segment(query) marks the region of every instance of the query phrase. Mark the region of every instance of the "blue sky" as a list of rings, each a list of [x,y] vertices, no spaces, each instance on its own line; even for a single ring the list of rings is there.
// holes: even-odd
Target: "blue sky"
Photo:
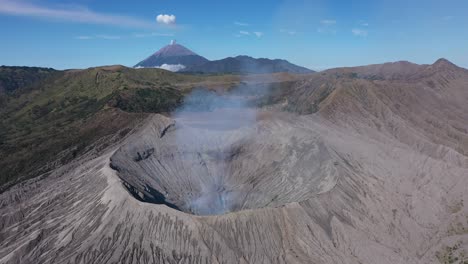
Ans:
[[[342,66],[351,66],[402,60],[425,64],[434,62],[438,58],[444,57],[461,66],[468,68],[468,1],[462,0],[411,0],[385,1],[381,0],[341,1],[272,0],[202,1],[178,0],[102,1],[92,0],[0,0],[0,65],[20,65],[53,67],[58,69],[77,68],[116,64],[132,66],[174,39],[208,59],[220,59],[228,56],[245,55],[256,57],[283,58],[297,64],[318,70]]]

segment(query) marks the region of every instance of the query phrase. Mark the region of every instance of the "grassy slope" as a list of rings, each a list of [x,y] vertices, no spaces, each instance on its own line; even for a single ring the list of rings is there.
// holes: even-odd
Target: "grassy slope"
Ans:
[[[57,72],[56,70],[48,68],[28,67],[14,67],[0,66],[0,93],[5,93],[10,95],[15,93],[19,89],[25,87],[30,87],[34,84],[39,82],[43,80]]]
[[[21,89],[21,93],[4,93],[5,104],[0,107],[0,186],[18,181],[20,176],[24,179],[39,175],[84,153],[89,145],[104,137],[116,134],[121,130],[121,137],[137,122],[145,117],[145,112],[163,112],[170,111],[181,101],[182,95],[181,91],[171,84],[191,82],[191,76],[182,76],[159,70],[136,70],[118,66],[55,72],[44,78],[28,74],[30,82],[24,81],[15,82],[15,78],[10,77],[8,84],[3,86],[10,90]],[[20,79],[26,79],[21,74]]]
[[[29,67],[12,67],[0,66],[0,108],[4,107],[8,102],[11,97],[17,97],[22,94],[28,91],[36,88],[47,79],[53,76],[59,72],[52,69],[45,68]]]

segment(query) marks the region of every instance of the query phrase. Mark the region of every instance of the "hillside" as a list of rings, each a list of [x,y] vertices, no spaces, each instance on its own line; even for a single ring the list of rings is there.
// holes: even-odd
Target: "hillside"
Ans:
[[[120,66],[94,68],[83,70],[55,71],[47,69],[11,68],[3,67],[2,72],[12,73],[5,80],[9,80],[8,91],[24,91],[4,100],[5,105],[0,108],[0,156],[5,157],[0,160],[0,184],[13,183],[21,177],[23,179],[39,175],[64,164],[89,150],[88,147],[99,139],[116,134],[121,130],[121,136],[125,135],[138,121],[143,119],[148,112],[167,112],[177,106],[181,99],[181,92],[168,83],[176,83],[184,78],[162,70],[138,71]]]
[[[233,75],[203,76],[178,75],[168,71],[156,69],[134,69],[121,66],[109,66],[77,70],[60,71],[40,68],[10,67],[1,67],[2,80],[7,92],[3,94],[3,103],[0,107],[0,156],[4,157],[0,161],[0,191],[4,190],[16,182],[40,175],[69,162],[92,149],[95,142],[101,142],[105,146],[125,136],[134,126],[147,117],[149,113],[167,113],[176,108],[182,102],[184,94],[197,87],[203,87],[222,91],[239,85],[243,81],[256,83],[292,81],[297,78],[291,75],[263,76],[252,76],[251,79]]]
[[[212,61],[199,65],[185,68],[181,71],[187,72],[202,73],[222,73],[245,74],[257,74],[274,73],[283,72],[300,74],[305,73],[311,73],[314,71],[292,64],[285,60],[278,60],[280,59],[272,60],[263,58],[257,59],[247,56],[239,56],[235,57],[231,57],[219,60]]]
[[[64,104],[64,117],[76,112],[92,116],[99,122],[86,121],[75,127],[86,128],[83,124],[105,125],[113,130],[126,128],[125,133],[88,144],[93,149],[50,169],[48,176],[31,179],[11,187],[0,195],[0,261],[6,263],[328,263],[460,263],[468,255],[468,194],[466,190],[468,183],[468,71],[442,59],[430,65],[418,65],[405,62],[337,69],[304,75],[193,76],[152,69],[102,68],[62,72],[55,82],[59,87],[45,85],[43,93],[36,89],[11,101],[7,109],[16,105],[19,109],[14,123],[18,126],[36,104],[46,108],[45,116],[26,119],[28,124],[55,116],[46,103],[53,98],[52,106],[73,94],[87,96],[88,107],[80,108],[80,104]],[[182,103],[173,110],[180,97]]]
[[[0,94],[6,94],[11,95],[15,93],[19,88],[26,87],[31,87],[56,73],[54,69],[47,68],[29,67],[14,67],[0,66]]]

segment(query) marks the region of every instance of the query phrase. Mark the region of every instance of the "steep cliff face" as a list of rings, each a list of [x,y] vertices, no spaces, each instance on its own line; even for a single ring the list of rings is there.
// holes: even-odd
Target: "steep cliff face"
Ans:
[[[292,87],[288,96],[276,105],[257,110],[253,121],[217,129],[216,112],[196,112],[191,119],[183,119],[151,115],[124,140],[95,155],[88,155],[55,171],[48,178],[38,178],[14,187],[0,195],[0,263],[350,263],[416,263],[437,263],[461,257],[468,252],[468,212],[466,187],[468,183],[467,104],[461,103],[468,98],[466,71],[444,66],[444,71],[426,67],[413,78],[405,80],[388,79],[374,80],[352,76],[316,74]]]

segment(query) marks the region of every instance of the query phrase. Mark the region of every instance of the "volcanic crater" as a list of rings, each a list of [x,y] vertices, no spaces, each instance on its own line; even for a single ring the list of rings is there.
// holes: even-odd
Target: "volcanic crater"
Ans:
[[[115,169],[129,191],[140,201],[165,205],[187,213],[197,215],[215,215],[249,209],[281,206],[288,203],[302,201],[332,188],[339,176],[346,172],[339,157],[335,153],[311,127],[304,124],[300,117],[251,109],[231,109],[227,108],[206,112],[192,112],[171,118],[160,115],[154,116],[111,157],[111,166]]]

